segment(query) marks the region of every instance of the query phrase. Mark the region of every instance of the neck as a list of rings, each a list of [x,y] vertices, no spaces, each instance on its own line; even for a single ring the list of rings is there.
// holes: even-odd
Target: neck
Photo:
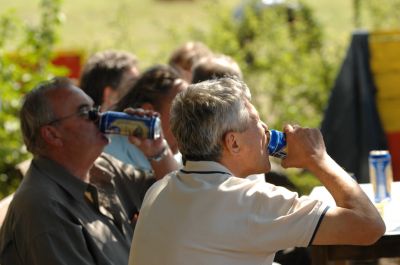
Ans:
[[[218,162],[230,170],[235,177],[243,178],[247,177],[246,173],[244,173],[241,167],[241,163],[237,161],[230,159],[226,157],[222,156],[221,160],[219,161]]]
[[[70,173],[77,178],[87,183],[89,183],[89,171],[93,164],[94,160],[85,160],[84,158],[80,157],[70,157],[60,154],[62,155],[59,155],[47,156],[62,166]]]

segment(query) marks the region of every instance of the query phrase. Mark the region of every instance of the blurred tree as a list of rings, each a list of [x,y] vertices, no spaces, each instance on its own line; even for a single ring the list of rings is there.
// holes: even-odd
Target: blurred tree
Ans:
[[[362,13],[365,13],[365,16],[361,16],[360,21],[361,26],[370,30],[385,30],[389,29],[390,30],[394,29],[398,30],[400,27],[400,0],[369,0],[367,1],[360,1],[360,9]]]
[[[307,126],[318,127],[320,123],[328,95],[340,61],[339,54],[342,50],[340,45],[325,41],[323,29],[314,17],[312,9],[306,3],[289,1],[246,1],[234,18],[231,12],[227,13],[217,7],[210,8],[211,12],[215,12],[215,20],[212,25],[212,32],[203,35],[204,41],[214,50],[230,55],[238,61],[242,68],[246,82],[251,88],[255,102],[261,115],[268,123],[271,128],[281,129],[286,122],[294,122]]]
[[[195,36],[207,44],[212,50],[229,55],[237,61],[243,70],[245,82],[249,85],[252,92],[253,103],[256,105],[262,119],[266,121],[269,127],[281,130],[284,124],[289,122],[311,127],[319,127],[327,100],[342,56],[343,44],[339,43],[328,42],[325,38],[322,26],[318,23],[310,6],[302,2],[295,1],[273,0],[267,1],[254,0],[245,2],[233,12],[224,10],[216,4],[210,6],[210,12],[215,12],[211,24],[211,31],[207,32],[195,31]],[[285,171],[303,194],[309,193],[313,187],[321,184],[316,178],[306,172],[300,172],[296,170]]]
[[[359,0],[353,0],[353,18],[354,26],[355,28],[359,28],[361,24],[360,10],[361,8],[361,1]]]
[[[20,133],[18,114],[20,106],[20,100],[23,95],[39,82],[49,78],[56,74],[64,74],[66,71],[53,67],[50,62],[53,56],[53,49],[58,37],[57,31],[60,25],[62,18],[60,10],[61,4],[61,0],[42,0],[40,4],[41,9],[39,25],[26,24],[19,19],[14,11],[9,10],[0,15],[0,130],[0,180],[0,198],[1,198],[14,191],[20,181],[21,177],[20,173],[16,170],[15,165],[28,158],[29,155],[24,147]]]

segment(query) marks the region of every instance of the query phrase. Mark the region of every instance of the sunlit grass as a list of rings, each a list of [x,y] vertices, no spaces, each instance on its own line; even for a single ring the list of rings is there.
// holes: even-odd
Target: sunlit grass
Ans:
[[[214,0],[177,0],[173,1],[151,0],[118,0],[114,1],[102,0],[93,1],[87,0],[64,0],[62,8],[66,19],[61,29],[61,39],[58,45],[59,49],[78,49],[90,53],[96,50],[108,48],[118,48],[130,50],[138,55],[145,65],[166,59],[166,52],[183,42],[188,36],[188,27],[208,29],[211,18],[207,8],[210,3],[214,3]],[[327,0],[305,0],[315,8],[315,15],[324,26],[329,38],[335,39],[340,38],[347,38],[351,35],[352,27],[352,1],[346,0],[331,1]],[[11,7],[17,9],[17,14],[30,23],[37,23],[40,0],[15,0],[11,1],[5,0],[0,0],[1,12]],[[219,0],[223,5],[231,9],[239,4],[241,0]]]

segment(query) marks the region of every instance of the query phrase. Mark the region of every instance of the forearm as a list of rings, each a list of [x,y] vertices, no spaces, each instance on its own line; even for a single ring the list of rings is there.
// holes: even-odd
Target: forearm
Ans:
[[[337,206],[350,209],[359,207],[365,204],[367,207],[373,206],[368,198],[354,179],[327,154],[322,160],[308,168],[321,182],[331,194],[335,201]]]
[[[344,234],[348,234],[349,238],[343,237],[344,242],[354,244],[369,244],[374,242],[385,232],[385,226],[376,208],[354,179],[353,180],[349,174],[327,155],[322,161],[309,169],[311,172],[316,175],[321,182],[331,194],[336,203],[337,207],[332,209],[331,214],[346,216],[345,222],[332,221],[332,226],[335,226],[339,231],[343,231]]]
[[[155,176],[157,180],[162,178],[169,173],[173,171],[178,170],[179,166],[179,165],[174,156],[172,152],[168,147],[165,151],[165,155],[164,153],[159,159],[151,159],[149,160],[154,171]]]
[[[336,207],[331,207],[324,216],[313,241],[314,244],[352,244],[361,245],[371,244],[377,240],[385,231],[385,226],[376,208],[359,186],[356,181],[329,156],[326,151],[321,132],[317,129],[303,128],[296,126],[286,125],[285,130],[287,136],[288,150],[288,154],[286,158],[282,160],[282,166],[287,167],[297,167],[307,169],[317,177],[330,193],[336,202]]]

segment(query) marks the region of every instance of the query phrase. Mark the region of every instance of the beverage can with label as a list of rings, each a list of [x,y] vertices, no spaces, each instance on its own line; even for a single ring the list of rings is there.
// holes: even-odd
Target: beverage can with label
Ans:
[[[99,128],[101,132],[109,134],[133,135],[138,137],[151,139],[155,139],[160,137],[161,129],[161,124],[160,120],[158,116],[149,116],[133,115],[123,112],[107,111],[99,114]]]
[[[374,199],[376,203],[381,202],[385,200],[391,200],[391,186],[393,179],[392,167],[391,162],[391,157],[390,153],[386,150],[374,150],[370,151],[369,158],[369,165],[370,181],[372,185],[374,194]]]
[[[285,158],[287,154],[286,153],[286,137],[284,133],[280,131],[272,129],[268,131],[269,136],[268,147],[269,155],[272,156],[279,158]]]

